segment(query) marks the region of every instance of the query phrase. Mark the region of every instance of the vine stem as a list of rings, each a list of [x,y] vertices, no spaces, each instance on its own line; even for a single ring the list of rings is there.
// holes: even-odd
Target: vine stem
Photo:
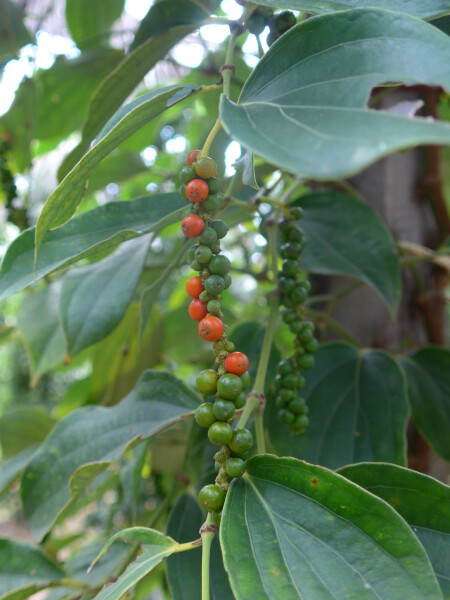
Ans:
[[[207,519],[200,530],[202,543],[202,559],[201,582],[201,587],[202,593],[201,600],[210,600],[210,555],[211,545],[216,532],[216,527],[214,523],[212,513],[208,513]]]

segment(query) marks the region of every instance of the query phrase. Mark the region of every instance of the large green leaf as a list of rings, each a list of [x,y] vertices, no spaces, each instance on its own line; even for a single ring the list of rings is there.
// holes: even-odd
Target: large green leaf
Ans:
[[[365,463],[346,467],[339,470],[340,474],[388,502],[409,524],[425,548],[433,566],[445,600],[450,599],[450,488],[438,481],[426,475],[389,464]]]
[[[188,552],[178,553],[168,558],[166,564],[167,574],[172,600],[193,600],[201,597],[201,559],[202,555],[201,547]],[[167,527],[167,534],[181,543],[192,541],[198,537],[199,530],[205,520],[205,516],[194,498],[188,494],[182,494],[171,511]],[[231,590],[223,565],[220,547],[216,537],[211,546],[210,595],[212,600],[234,600],[234,596]]]
[[[119,323],[132,299],[143,268],[151,237],[147,236],[129,241],[122,245],[111,255],[97,263],[69,271],[63,280],[60,297],[59,308],[62,326],[67,345],[68,354],[72,356],[107,336]]]
[[[32,41],[23,19],[24,15],[21,9],[13,2],[9,0],[0,0],[0,21],[1,25],[0,38],[0,68],[10,59],[15,56],[19,49]]]
[[[177,192],[143,197],[129,202],[112,202],[82,214],[56,230],[48,233],[40,251],[36,269],[36,279],[74,261],[99,251],[115,246],[121,242],[164,227],[180,220],[181,209],[186,205]],[[11,243],[5,255],[0,273],[0,301],[33,282],[34,241],[35,231],[33,227],[23,233]]]
[[[30,364],[31,378],[30,385],[35,385],[41,375],[63,362],[65,354],[65,345],[58,317],[58,305],[61,286],[59,282],[55,282],[31,296],[27,297],[22,306],[17,318],[17,328],[26,348]]]
[[[312,272],[324,274],[340,274],[353,276],[372,286],[386,303],[391,313],[395,313],[401,293],[400,265],[392,237],[374,210],[359,200],[346,194],[330,192],[320,192],[303,196],[293,204],[303,206],[305,213],[301,225],[304,230],[307,243],[302,258],[302,266]]]
[[[349,9],[367,7],[373,7],[391,10],[405,13],[425,19],[430,19],[437,16],[450,13],[450,7],[447,0],[260,0],[259,4],[270,6],[276,8],[288,8],[308,12],[314,14],[319,14]]]
[[[246,475],[231,484],[223,511],[220,533],[224,562],[237,600],[296,600],[300,598],[307,600],[438,600],[442,597],[427,555],[404,520],[385,502],[331,471],[290,458],[278,458],[267,455],[256,457],[247,462]]]
[[[0,438],[3,457],[8,457],[16,454],[28,447],[42,442],[54,425],[56,421],[50,416],[49,411],[40,406],[23,406],[9,411],[2,415],[0,419]]]
[[[58,175],[60,180],[69,172],[82,157],[91,142],[110,118],[115,113],[146,74],[159,60],[163,59],[172,47],[195,29],[193,25],[171,28],[167,33],[150,39],[125,57],[117,67],[102,82],[96,90],[90,101],[86,118],[83,128],[81,141],[66,158],[61,165]]]
[[[40,538],[48,531],[58,514],[71,499],[71,495],[68,484],[73,474],[72,491],[78,493],[114,460],[118,459],[126,448],[134,441],[148,438],[179,421],[192,415],[199,401],[198,397],[178,379],[167,373],[147,370],[141,377],[135,388],[124,400],[114,407],[88,406],[71,413],[58,424],[28,464],[23,477],[21,490],[25,514],[36,537]]]
[[[108,41],[108,34],[111,30],[113,22],[120,17],[123,9],[124,0],[97,0],[93,3],[89,0],[66,0],[66,19],[72,38],[81,49]]]
[[[449,441],[450,421],[450,351],[442,348],[434,347],[426,347],[419,350],[407,358],[400,360],[406,373],[407,379],[409,399],[411,405],[412,417],[414,422],[436,451],[450,461],[450,445]]]
[[[294,435],[277,421],[277,408],[271,403],[269,417],[269,431],[272,442],[278,454],[293,456],[334,469],[350,463],[366,461],[382,461],[405,464],[406,426],[408,411],[405,382],[401,371],[395,361],[384,352],[372,350],[361,351],[344,343],[331,343],[320,347],[316,355],[316,366],[305,374],[307,383],[301,394],[308,402],[310,423],[304,434]]]
[[[0,600],[21,600],[27,598],[39,590],[57,582],[66,576],[63,570],[44,555],[40,548],[21,542],[9,539],[0,539]]]
[[[17,454],[6,460],[0,461],[0,496],[10,487],[21,474],[26,465],[33,454],[39,448],[40,444],[36,444],[27,447]]]
[[[95,596],[95,600],[117,600],[122,597],[127,591],[159,564],[165,558],[177,551],[179,544],[171,538],[164,535],[158,531],[141,527],[136,527],[120,531],[109,539],[98,557],[99,558],[105,553],[114,541],[118,539],[128,542],[138,543],[142,547],[142,552],[135,561],[131,563],[122,575],[112,584],[105,586],[100,593]]]
[[[376,9],[354,9],[308,19],[290,30],[277,41],[258,64],[244,86],[237,106],[223,95],[220,106],[220,116],[225,129],[235,140],[273,164],[304,176],[323,180],[340,178],[352,175],[376,160],[394,151],[420,144],[450,144],[450,125],[430,120],[401,116],[393,112],[368,109],[367,102],[371,89],[380,84],[395,82],[410,84],[422,83],[450,88],[450,74],[445,66],[450,52],[450,39],[431,25],[407,15]]]
[[[193,86],[174,85],[146,94],[146,102],[133,103],[129,112],[90,149],[67,175],[46,202],[38,220],[35,234],[36,256],[48,230],[64,223],[72,216],[81,200],[84,186],[89,174],[95,166],[123,141],[152,119],[174,103],[182,100],[191,94],[194,90]]]

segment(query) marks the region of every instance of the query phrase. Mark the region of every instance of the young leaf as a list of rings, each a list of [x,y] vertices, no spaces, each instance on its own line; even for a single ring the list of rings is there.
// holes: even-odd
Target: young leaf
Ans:
[[[225,567],[237,600],[296,600],[300,598],[319,600],[337,598],[345,600],[442,600],[438,584],[425,551],[406,523],[389,505],[342,477],[328,470],[293,459],[262,455],[248,460],[245,476],[233,481],[228,492],[222,516],[220,535]]]
[[[359,8],[376,6],[378,8],[401,12],[424,19],[431,19],[437,16],[450,13],[450,9],[447,0],[414,0],[405,2],[405,0],[378,0],[375,2],[372,0],[260,0],[259,4],[272,7],[278,9],[285,8],[302,11],[314,14],[319,14],[337,11],[359,7]]]
[[[111,32],[112,26],[115,20],[119,18],[123,10],[124,0],[97,0],[93,3],[89,0],[67,0],[65,9],[66,13],[66,19],[72,38],[80,49],[84,49],[97,44],[102,41],[106,42],[108,38],[107,34]]]
[[[410,84],[422,83],[450,88],[450,74],[444,68],[450,49],[450,39],[432,26],[413,17],[379,9],[366,8],[344,11],[309,19],[291,29],[276,42],[258,64],[245,84],[237,106],[222,95],[220,107],[220,118],[227,133],[251,151],[276,165],[306,177],[322,180],[342,178],[352,175],[378,159],[394,151],[420,144],[450,144],[450,125],[428,119],[412,118],[366,108],[371,88],[381,84],[395,82]]]
[[[430,559],[445,599],[450,598],[450,488],[442,483],[428,476],[421,473],[389,464],[371,463],[366,463],[342,468],[338,473],[386,501],[407,521],[423,545]]]
[[[293,434],[278,422],[276,408],[272,402],[269,417],[269,435],[278,454],[295,456],[334,469],[350,463],[366,461],[385,461],[403,465],[405,461],[405,438],[408,409],[404,377],[396,362],[384,352],[372,350],[362,351],[343,343],[331,343],[321,347],[317,353],[315,367],[306,373],[306,386],[300,393],[308,403],[310,424],[302,435]]]
[[[49,273],[76,260],[117,245],[122,242],[162,228],[180,220],[181,210],[186,204],[176,192],[147,196],[128,202],[113,202],[86,212],[54,231],[48,233],[40,251],[36,269],[36,280]],[[33,280],[34,242],[35,231],[32,227],[16,238],[8,248],[3,260],[0,272],[0,301],[29,285]]]
[[[0,539],[0,600],[21,600],[29,597],[38,591],[58,582],[66,576],[65,572],[53,562],[36,546],[9,539]]]
[[[107,336],[119,323],[132,299],[143,268],[151,237],[145,236],[127,242],[119,247],[114,253],[98,263],[72,270],[64,278],[60,295],[59,308],[64,335],[66,339],[68,355],[72,356]]]
[[[174,98],[176,94],[176,102],[183,100],[195,90],[194,86],[173,85],[163,89],[150,92],[146,95],[146,101],[138,104],[133,104],[129,112],[90,149],[67,175],[46,202],[37,222],[35,234],[36,258],[47,231],[65,223],[74,213],[81,200],[83,188],[88,177],[93,168],[115,148],[122,142],[153,118],[158,115],[175,102]]]
[[[75,471],[85,464],[87,469],[81,470],[71,483],[73,492],[78,493],[114,460],[118,459],[126,448],[134,441],[146,439],[192,415],[199,402],[197,395],[170,373],[147,371],[141,377],[135,389],[115,407],[88,406],[73,412],[60,421],[27,466],[22,481],[21,492],[25,514],[36,537],[40,538],[48,531],[58,514],[71,499],[68,483]]]
[[[325,274],[340,274],[353,276],[367,283],[380,295],[392,314],[396,311],[401,292],[400,264],[392,237],[374,210],[369,206],[349,195],[335,192],[320,192],[303,196],[293,204],[302,206],[305,210],[305,215],[300,224],[304,230],[307,243],[302,256],[302,266],[311,272]]]
[[[18,331],[23,340],[30,362],[31,380],[29,385],[34,386],[43,374],[63,362],[65,354],[64,347],[64,341],[58,318],[58,305],[61,286],[59,282],[55,282],[25,300],[18,315],[17,322]]]
[[[450,461],[450,446],[449,442],[450,420],[450,351],[442,348],[434,347],[424,347],[408,357],[401,360],[401,364],[405,371],[407,379],[409,400],[410,401],[413,421],[433,447],[435,451]]]

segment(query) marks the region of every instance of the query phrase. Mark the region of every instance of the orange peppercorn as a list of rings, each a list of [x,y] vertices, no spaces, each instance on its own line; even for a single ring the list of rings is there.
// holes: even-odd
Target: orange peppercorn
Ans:
[[[205,224],[203,220],[200,216],[196,215],[187,215],[182,221],[181,225],[181,229],[184,235],[190,238],[198,237],[202,232],[204,230]]]
[[[227,372],[237,375],[241,375],[247,371],[249,367],[249,360],[246,355],[240,352],[232,352],[225,358],[224,366]]]
[[[191,300],[189,307],[189,314],[192,319],[196,321],[200,321],[205,318],[208,312],[207,308],[205,303],[198,299]]]
[[[199,297],[200,293],[204,291],[204,288],[202,280],[200,276],[192,276],[187,280],[185,288],[189,296],[195,299]]]
[[[204,339],[208,341],[215,341],[219,339],[222,335],[223,331],[223,325],[222,321],[218,318],[214,316],[208,316],[203,319],[199,324],[198,329],[199,335]]]
[[[204,180],[200,179],[194,179],[189,181],[185,188],[185,192],[188,199],[192,202],[201,202],[205,201],[208,196],[209,190],[208,184]]]
[[[200,150],[194,150],[190,152],[187,157],[187,165],[190,166],[195,162],[197,157],[200,152]]]

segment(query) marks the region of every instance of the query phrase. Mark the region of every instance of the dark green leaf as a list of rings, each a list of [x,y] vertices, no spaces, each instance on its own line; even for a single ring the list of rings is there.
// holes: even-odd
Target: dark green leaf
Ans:
[[[22,600],[58,581],[65,577],[64,571],[44,555],[40,548],[21,542],[9,539],[0,539],[0,600]]]
[[[72,493],[78,493],[114,460],[118,459],[126,448],[135,440],[148,438],[179,421],[192,415],[199,401],[198,397],[178,379],[168,373],[153,371],[148,371],[143,374],[134,390],[121,402],[113,407],[88,406],[71,413],[57,425],[27,466],[22,482],[22,496],[25,514],[36,537],[41,538],[51,526],[58,514],[71,499],[68,483],[75,471],[85,465],[72,482]]]
[[[335,192],[321,192],[304,196],[294,203],[305,208],[305,215],[300,224],[304,230],[307,243],[302,258],[302,266],[315,273],[348,275],[358,278],[373,287],[385,302],[391,313],[395,313],[400,298],[401,290],[400,265],[393,239],[374,209],[355,198],[348,195]]]
[[[56,230],[48,233],[41,248],[36,269],[36,280],[58,268],[99,251],[113,247],[124,241],[152,231],[158,230],[180,220],[181,209],[186,205],[177,192],[143,197],[129,202],[112,202],[82,214]],[[4,257],[0,274],[0,301],[33,282],[34,240],[35,231],[33,227],[21,234],[9,247]]]
[[[248,460],[245,477],[233,481],[227,495],[220,530],[220,539],[225,565],[237,600],[296,600],[300,598],[319,600],[343,599],[350,600],[438,600],[442,597],[427,555],[406,523],[389,505],[339,475],[321,467],[313,466],[291,458],[278,458],[267,455]]]
[[[28,406],[17,408],[3,414],[0,420],[0,435],[2,454],[5,458],[20,452],[29,446],[42,442],[54,425],[55,421],[50,415],[48,411],[39,406]]]
[[[131,455],[121,469],[120,474],[124,498],[129,507],[132,518],[132,522],[136,524],[137,514],[137,508],[140,495],[142,476],[142,472],[148,453],[149,441],[131,450]]]
[[[432,26],[413,17],[378,9],[354,9],[308,19],[285,34],[273,45],[254,70],[244,86],[238,106],[223,96],[220,107],[221,120],[226,131],[247,149],[276,165],[304,176],[322,180],[342,178],[353,174],[380,158],[394,151],[420,144],[450,144],[450,125],[441,122],[401,116],[392,112],[367,109],[367,102],[371,89],[380,84],[398,82],[410,85],[418,83],[450,87],[450,75],[445,68],[450,49],[450,39]]]
[[[31,379],[30,385],[34,386],[43,374],[63,362],[65,355],[65,345],[58,317],[58,305],[61,286],[59,282],[55,282],[31,296],[27,297],[20,310],[17,320],[17,326],[26,348],[30,363]]]
[[[409,524],[425,548],[432,563],[445,600],[450,598],[450,488],[438,481],[426,475],[396,466],[387,464],[366,463],[345,467],[339,470],[340,474],[389,503]]]
[[[90,102],[86,119],[83,129],[81,142],[66,158],[60,168],[58,176],[61,181],[83,156],[93,139],[129,96],[145,75],[158,61],[164,58],[171,48],[194,30],[194,25],[173,28],[165,34],[149,40],[137,48],[127,56],[123,60],[99,86],[92,97]]]
[[[93,3],[89,0],[66,0],[66,19],[72,38],[80,49],[82,49],[103,42],[107,42],[109,36],[105,35],[111,31],[112,25],[121,15],[123,8],[124,0],[97,0]]]
[[[272,442],[278,454],[294,456],[334,469],[350,463],[366,461],[382,461],[405,464],[405,434],[408,411],[404,378],[395,361],[384,352],[372,350],[360,351],[353,347],[342,343],[333,343],[321,346],[316,355],[316,366],[305,374],[307,383],[301,394],[308,402],[310,424],[304,433],[295,436],[277,421],[277,408],[272,404],[270,410],[269,431]]]
[[[64,566],[65,570],[74,578],[87,584],[96,586],[101,584],[108,580],[108,578],[116,576],[128,560],[130,553],[133,549],[127,544],[118,542],[111,547],[106,555],[99,560],[95,568],[88,572],[89,566],[102,549],[102,544],[97,543],[85,544],[65,561]]]
[[[12,483],[19,477],[31,457],[38,448],[39,448],[40,444],[34,444],[36,445],[29,446],[19,453],[6,460],[0,462],[0,495],[7,490]]]
[[[409,357],[400,361],[406,373],[409,399],[411,406],[413,421],[437,452],[450,461],[450,446],[449,442],[450,420],[450,351],[442,348],[434,347],[424,347]]]
[[[173,600],[193,600],[201,597],[201,547],[187,552],[175,554],[167,559],[166,566],[169,585]],[[199,535],[199,530],[205,519],[204,515],[198,504],[193,497],[187,494],[183,494],[172,509],[167,527],[167,534],[181,543],[192,541]],[[223,565],[220,547],[215,537],[211,549],[210,592],[211,600],[234,600],[234,596],[231,590]]]
[[[16,55],[19,49],[32,41],[29,33],[24,23],[23,17],[23,13],[17,5],[9,0],[0,0],[0,21],[1,25],[0,36],[0,68],[10,59]]]
[[[142,552],[135,561],[130,564],[126,570],[115,583],[105,586],[101,592],[95,596],[96,600],[117,600],[123,596],[127,591],[152,570],[165,558],[177,550],[178,544],[172,539],[155,530],[138,527],[120,531],[115,535],[110,538],[97,558],[97,560],[105,553],[114,541],[118,539],[129,542],[141,544]]]
[[[98,263],[72,270],[65,276],[62,285],[59,304],[60,317],[69,355],[73,356],[107,336],[119,323],[132,299],[143,268],[150,241],[149,235],[129,241],[122,245],[112,254]]]
[[[260,4],[277,8],[288,8],[303,11],[314,14],[318,14],[355,8],[356,7],[374,7],[401,12],[425,19],[430,19],[440,15],[449,13],[450,9],[447,0],[414,0],[410,1],[400,0],[260,0]]]

